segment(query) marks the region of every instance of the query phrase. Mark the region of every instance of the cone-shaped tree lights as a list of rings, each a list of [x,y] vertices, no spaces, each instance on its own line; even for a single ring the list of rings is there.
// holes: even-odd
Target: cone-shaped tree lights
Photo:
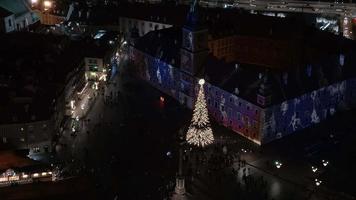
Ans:
[[[186,140],[189,144],[194,145],[199,147],[203,147],[210,144],[214,141],[214,138],[210,124],[208,114],[208,112],[205,99],[204,88],[203,86],[205,82],[203,78],[198,81],[200,86],[198,96],[196,101],[192,119],[188,131],[187,130]]]

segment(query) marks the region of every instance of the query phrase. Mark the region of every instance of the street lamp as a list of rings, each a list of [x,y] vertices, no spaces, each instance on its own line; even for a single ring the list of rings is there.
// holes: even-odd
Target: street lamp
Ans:
[[[48,0],[45,0],[43,3],[44,7],[47,8],[47,9],[52,7],[52,2]]]
[[[322,163],[325,168],[329,163],[328,161],[324,160],[322,160]]]
[[[280,161],[275,161],[275,165],[277,169],[281,168],[282,164]]]
[[[179,162],[178,175],[176,179],[176,184],[174,193],[172,197],[172,200],[185,200],[187,199],[186,194],[185,185],[185,181],[183,173],[183,145],[186,144],[186,141],[184,141],[184,137],[183,134],[184,130],[182,127],[179,131],[180,144],[179,145]]]
[[[316,186],[320,186],[322,182],[321,180],[317,179],[315,179],[315,182]]]
[[[312,170],[314,173],[319,169],[317,167],[312,166]]]

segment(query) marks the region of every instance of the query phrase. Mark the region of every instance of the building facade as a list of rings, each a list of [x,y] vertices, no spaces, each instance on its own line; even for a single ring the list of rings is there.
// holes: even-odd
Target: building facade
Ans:
[[[315,63],[314,67],[310,64],[305,67],[306,75],[302,75],[301,68],[296,68],[295,76],[306,77],[310,82],[318,76],[319,82],[313,83],[312,89],[301,94],[296,93],[287,98],[286,94],[282,94],[281,100],[275,101],[269,86],[269,76],[278,77],[276,80],[281,88],[274,88],[274,90],[288,90],[287,88],[289,78],[287,72],[270,75],[264,72],[260,74],[256,81],[246,88],[250,88],[251,98],[247,98],[240,94],[237,88],[233,91],[212,83],[208,80],[204,86],[210,117],[220,124],[258,144],[264,144],[283,137],[318,123],[340,110],[346,109],[355,104],[353,97],[356,93],[356,80],[353,76],[346,78],[339,78],[332,83],[328,84],[323,74],[322,66],[328,66],[341,71],[353,65],[352,54],[345,55],[340,54],[336,55],[328,55],[326,63]],[[148,53],[149,49],[144,46],[130,46],[130,60],[137,69],[138,75],[159,90],[171,96],[185,106],[192,109],[198,90],[198,81],[202,76],[202,72],[206,67],[207,51],[215,52],[216,57],[258,64],[271,69],[283,67],[281,60],[277,58],[278,54],[283,55],[283,64],[292,63],[299,56],[298,52],[282,52],[286,49],[292,49],[293,43],[289,43],[278,41],[275,45],[271,39],[262,39],[250,37],[234,36],[208,43],[208,31],[196,21],[194,13],[190,13],[187,18],[191,20],[182,30],[182,36],[180,52],[181,61],[179,66],[172,64],[164,53],[153,54],[154,50]],[[220,54],[216,48],[225,48],[227,53]],[[156,35],[161,40],[165,40],[162,31]],[[253,85],[258,85],[258,91],[251,90]],[[346,67],[345,60],[349,62]],[[235,71],[239,71],[237,66]],[[253,70],[247,68],[243,70]],[[314,78],[311,74],[316,74]],[[163,48],[159,45],[158,49]],[[286,56],[291,54],[295,56]]]
[[[13,27],[14,25],[14,30],[18,31],[27,29],[29,26],[39,21],[39,19],[37,15],[30,8],[30,7],[26,1],[20,0],[3,0],[1,1],[0,2],[0,7],[1,7],[14,14],[14,22]]]
[[[0,32],[8,33],[16,30],[15,23],[15,15],[11,12],[1,7],[0,8]]]

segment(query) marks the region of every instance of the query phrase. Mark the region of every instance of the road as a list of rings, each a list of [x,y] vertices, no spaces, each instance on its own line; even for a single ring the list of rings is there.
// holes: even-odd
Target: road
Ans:
[[[70,128],[65,131],[60,141],[64,146],[58,148],[58,157],[69,166],[85,171],[93,176],[101,195],[108,199],[112,199],[118,195],[119,199],[163,199],[169,192],[173,191],[174,180],[177,169],[177,134],[179,129],[190,121],[191,111],[183,108],[175,101],[153,88],[147,83],[136,79],[131,75],[129,66],[123,60],[119,67],[118,73],[104,89],[100,89],[96,98],[87,115],[79,120],[80,129],[76,137],[72,137]],[[320,187],[315,186],[314,178],[320,174],[313,174],[311,170],[311,164],[303,155],[300,150],[307,140],[312,145],[315,139],[309,137],[312,131],[324,132],[320,129],[310,130],[296,138],[292,137],[262,148],[257,147],[235,133],[213,123],[213,128],[217,143],[226,144],[232,153],[239,153],[247,162],[249,173],[255,178],[262,176],[267,183],[266,190],[269,197],[276,200],[290,199],[290,195],[297,199],[327,199],[334,196],[339,197],[338,192],[330,192],[327,178],[321,177],[324,181]],[[188,189],[196,199],[229,199],[244,198],[243,194],[251,194],[251,191],[244,191],[241,168],[238,177],[231,174],[231,166],[223,169],[225,176],[221,176],[221,182],[215,183],[208,177],[204,176],[196,177],[194,182],[187,181]],[[280,169],[276,169],[273,163],[276,159],[284,163]],[[329,156],[323,156],[332,163],[336,162]],[[314,162],[320,162],[322,157],[314,158]],[[159,100],[162,95],[165,99],[164,103]],[[237,162],[233,162],[232,167],[237,168]],[[215,175],[220,177],[220,172]],[[252,190],[256,193],[260,192]]]

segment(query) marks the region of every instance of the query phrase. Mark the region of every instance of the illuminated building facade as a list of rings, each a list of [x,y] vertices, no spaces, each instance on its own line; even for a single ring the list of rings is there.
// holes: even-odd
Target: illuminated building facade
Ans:
[[[352,45],[342,38],[317,31],[307,36],[305,44],[297,41],[275,40],[274,35],[266,36],[251,36],[239,35],[226,38],[225,43],[233,38],[237,40],[235,48],[231,49],[232,53],[238,52],[228,61],[220,59],[214,48],[214,44],[208,41],[208,30],[201,24],[196,21],[198,15],[190,12],[187,23],[182,29],[170,28],[150,32],[138,40],[130,49],[130,61],[137,67],[139,76],[163,92],[171,96],[184,105],[192,109],[194,100],[197,94],[198,80],[203,77],[206,81],[205,89],[209,113],[212,118],[217,122],[258,144],[262,144],[278,139],[322,121],[339,110],[346,109],[355,103],[353,98],[356,93],[355,71],[352,67],[355,63],[355,50],[350,46],[343,46],[338,43]],[[317,38],[327,38],[331,47],[337,46],[339,50],[329,51],[322,43],[313,43]]]

